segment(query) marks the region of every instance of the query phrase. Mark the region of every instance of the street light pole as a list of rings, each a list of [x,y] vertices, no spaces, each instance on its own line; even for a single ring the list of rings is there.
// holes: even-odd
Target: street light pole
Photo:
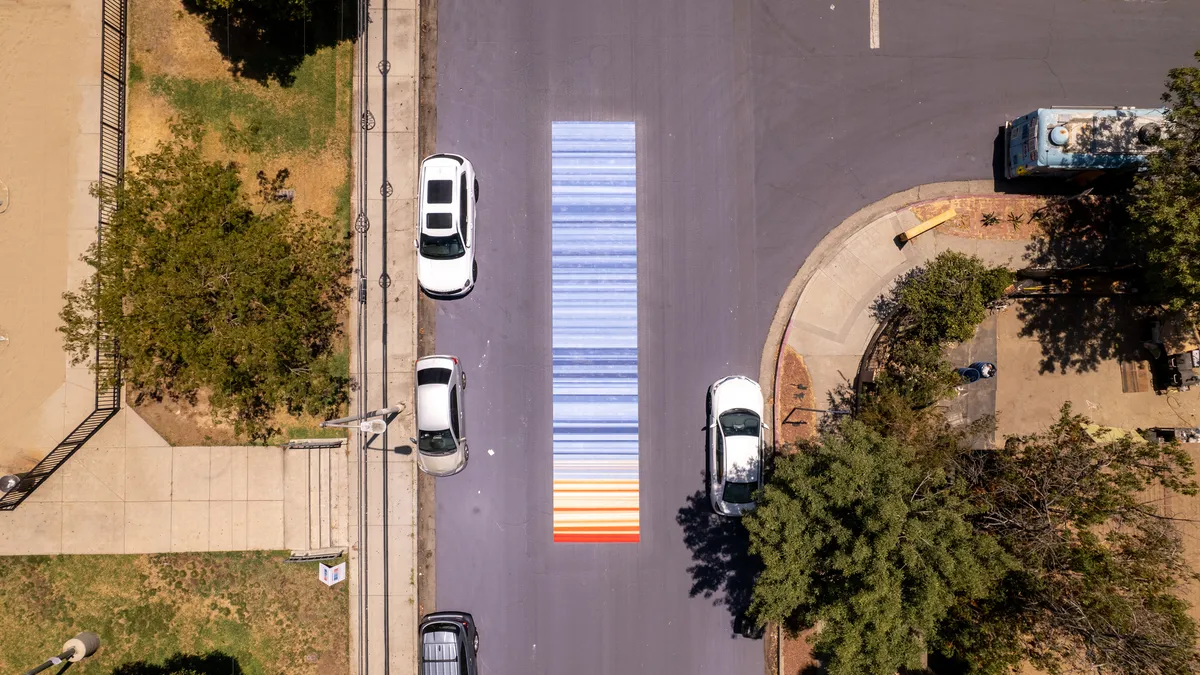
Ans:
[[[65,661],[69,662],[78,662],[96,652],[100,646],[100,641],[97,634],[90,632],[81,632],[63,645],[63,651],[59,655],[52,657],[37,667],[28,671],[23,675],[34,675],[53,666],[61,664]]]
[[[403,410],[405,405],[401,404],[392,407],[370,411],[360,415],[347,417],[324,421],[319,424],[320,428],[356,428],[365,434],[379,434],[383,432],[389,419]]]

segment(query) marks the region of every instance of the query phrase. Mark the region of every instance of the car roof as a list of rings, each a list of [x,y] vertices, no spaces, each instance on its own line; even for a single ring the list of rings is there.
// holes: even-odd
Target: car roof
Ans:
[[[458,218],[460,193],[458,177],[462,171],[462,166],[456,161],[448,157],[434,156],[423,161],[421,176],[423,181],[420,192],[421,207],[419,216],[421,232],[430,236],[448,236],[459,232],[461,225]],[[451,181],[450,201],[446,203],[429,203],[430,183],[434,181]]]
[[[460,660],[465,657],[463,646],[460,640],[462,627],[449,619],[445,619],[423,625],[421,631],[422,675],[461,675],[463,669]]]
[[[725,438],[725,464],[726,480],[745,483],[757,481],[761,470],[759,448],[760,441],[758,437],[752,436],[731,436]]]
[[[450,384],[432,383],[417,386],[417,426],[419,430],[432,431],[440,431],[450,427],[449,392]]]

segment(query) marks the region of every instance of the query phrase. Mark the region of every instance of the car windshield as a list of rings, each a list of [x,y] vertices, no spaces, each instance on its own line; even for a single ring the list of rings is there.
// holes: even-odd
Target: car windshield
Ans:
[[[746,504],[752,502],[753,492],[757,487],[757,483],[747,483],[727,481],[722,496],[724,502],[736,504]]]
[[[420,252],[423,257],[434,259],[454,259],[464,255],[465,249],[461,238],[456,234],[443,237],[439,237],[422,234],[420,241]]]
[[[757,415],[747,410],[733,410],[720,415],[720,422],[725,436],[759,436],[759,419]]]
[[[453,435],[449,429],[438,431],[421,431],[419,434],[419,450],[424,453],[428,454],[439,455],[449,454],[455,450],[456,446]]]

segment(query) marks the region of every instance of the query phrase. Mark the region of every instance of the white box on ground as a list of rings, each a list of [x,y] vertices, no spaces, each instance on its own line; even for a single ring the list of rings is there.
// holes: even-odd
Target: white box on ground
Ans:
[[[319,563],[319,579],[328,586],[332,586],[345,579],[346,562],[342,562],[332,567],[328,566],[323,563]]]

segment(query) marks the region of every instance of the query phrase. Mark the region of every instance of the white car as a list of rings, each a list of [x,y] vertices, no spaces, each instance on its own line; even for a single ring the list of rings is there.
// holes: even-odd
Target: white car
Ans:
[[[418,437],[410,440],[417,446],[417,464],[427,474],[442,477],[453,475],[465,468],[469,455],[465,429],[465,399],[466,377],[457,358],[437,355],[419,358],[416,363],[416,422]]]
[[[464,297],[473,289],[477,274],[475,259],[475,221],[478,184],[472,164],[462,156],[442,153],[425,158],[421,164],[418,224],[418,239],[414,242],[418,253],[417,277],[421,290],[434,299],[452,299]]]
[[[768,428],[762,421],[764,401],[761,389],[755,381],[740,375],[721,379],[711,385],[708,392],[707,446],[708,491],[713,508],[717,513],[728,516],[740,516],[756,507],[752,497],[763,484],[764,430]]]

